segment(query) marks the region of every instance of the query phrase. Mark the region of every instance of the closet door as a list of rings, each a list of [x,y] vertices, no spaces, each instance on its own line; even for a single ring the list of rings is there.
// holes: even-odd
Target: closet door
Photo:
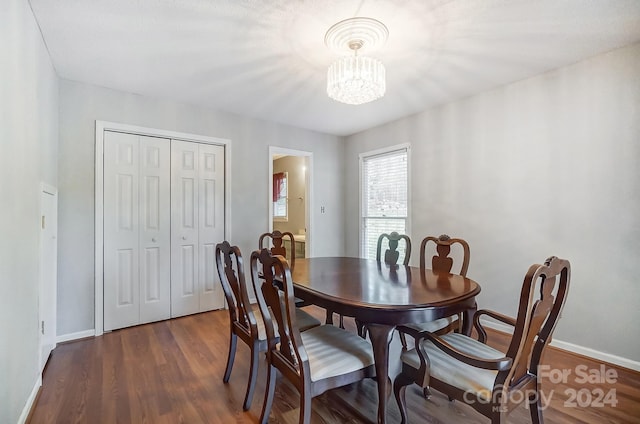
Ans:
[[[194,143],[172,140],[171,145],[171,189],[172,193],[171,204],[171,316],[176,317],[199,312],[198,282],[198,191],[198,145]]]
[[[202,287],[199,300],[200,311],[224,308],[224,297],[217,273],[215,261],[215,245],[224,240],[224,146],[199,144],[199,152],[200,171],[199,176],[199,197],[200,201],[199,214],[199,274]]]
[[[224,239],[224,147],[176,140],[171,141],[171,177],[172,183],[171,214],[171,285],[172,297],[171,316],[176,317],[223,307],[223,298],[215,267],[214,249],[216,244]]]
[[[106,331],[170,317],[170,284],[168,264],[170,256],[169,181],[169,140],[123,133],[105,131],[104,136],[104,330]]]
[[[140,137],[140,185],[139,220],[140,224],[139,233],[140,259],[139,272],[140,278],[140,323],[146,323],[170,318],[170,222],[170,140],[148,137]]]

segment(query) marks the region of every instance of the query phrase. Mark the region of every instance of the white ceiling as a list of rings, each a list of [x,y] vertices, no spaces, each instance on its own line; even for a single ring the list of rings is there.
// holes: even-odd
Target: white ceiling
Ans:
[[[421,111],[431,106],[467,96],[569,64],[640,40],[640,0],[256,0],[29,0],[60,78],[84,82],[129,92],[217,109],[337,135],[347,135]],[[389,41],[374,54],[387,67],[387,93],[383,99],[359,106],[343,105],[326,96],[326,69],[336,57],[324,44],[325,31],[336,22],[353,16],[365,16],[381,20],[389,29]]]

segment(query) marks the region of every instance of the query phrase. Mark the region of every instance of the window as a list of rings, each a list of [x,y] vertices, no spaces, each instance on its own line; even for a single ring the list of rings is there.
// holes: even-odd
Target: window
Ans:
[[[287,221],[288,219],[287,197],[288,183],[288,173],[286,172],[273,174],[273,218],[277,221]]]
[[[376,255],[377,240],[380,234],[395,231],[402,234],[407,234],[408,230],[408,146],[396,147],[390,149],[362,154],[360,158],[361,180],[361,256],[366,258],[375,259]],[[402,261],[404,247],[401,243],[399,249]],[[387,249],[383,244],[382,248]]]

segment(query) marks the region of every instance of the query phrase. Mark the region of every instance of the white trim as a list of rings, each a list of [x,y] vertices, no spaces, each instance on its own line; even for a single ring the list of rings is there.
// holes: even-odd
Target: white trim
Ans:
[[[133,125],[96,120],[95,127],[95,229],[95,254],[94,258],[95,266],[94,280],[95,300],[94,313],[95,336],[101,336],[104,331],[103,310],[104,306],[103,291],[103,242],[103,224],[104,220],[103,207],[103,183],[104,171],[103,166],[104,130],[149,136],[196,142],[200,143],[220,145],[224,146],[225,154],[225,239],[231,239],[231,195],[230,191],[231,185],[231,140],[187,133],[144,127]]]
[[[615,355],[603,352],[590,348],[582,346],[556,339],[552,339],[550,346],[584,356],[595,360],[599,360],[611,364],[626,368],[631,370],[640,372],[640,361],[636,361]],[[502,323],[481,319],[483,326],[509,334],[513,334],[513,327]]]
[[[61,343],[71,341],[77,340],[85,338],[93,337],[96,335],[96,331],[93,329],[89,329],[91,330],[86,330],[78,332],[61,335],[57,336],[56,341],[57,343]]]
[[[364,194],[362,188],[362,171],[363,163],[365,158],[371,157],[406,149],[407,155],[407,215],[405,219],[406,234],[411,237],[411,150],[411,143],[402,143],[399,144],[365,152],[359,153],[358,158],[358,185],[359,197],[358,220],[358,255],[364,258],[363,245],[363,212]]]
[[[30,412],[33,407],[39,391],[42,384],[42,376],[43,375],[39,374],[34,386],[28,398],[18,419],[17,424],[24,424],[29,416]]]
[[[305,256],[309,257],[313,257],[314,248],[313,235],[315,224],[314,200],[313,181],[313,152],[292,149],[275,146],[269,146],[268,165],[268,174],[267,178],[268,182],[268,227],[270,232],[273,231],[273,206],[272,202],[273,184],[273,163],[275,155],[296,156],[302,156],[308,158],[308,168],[306,174],[306,216],[305,223],[306,231],[305,250],[306,248]]]

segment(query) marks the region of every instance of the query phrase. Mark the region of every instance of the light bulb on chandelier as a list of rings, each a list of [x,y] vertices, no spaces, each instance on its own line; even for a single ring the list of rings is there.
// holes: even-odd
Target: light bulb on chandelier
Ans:
[[[386,41],[389,33],[385,25],[375,19],[358,17],[339,22],[330,28],[325,35],[325,44],[335,51],[342,53],[347,51],[353,54],[339,58],[329,68],[327,74],[327,92],[330,98],[346,104],[357,105],[370,102],[384,96],[386,88],[384,65],[377,59],[359,54],[365,47],[371,50]]]

